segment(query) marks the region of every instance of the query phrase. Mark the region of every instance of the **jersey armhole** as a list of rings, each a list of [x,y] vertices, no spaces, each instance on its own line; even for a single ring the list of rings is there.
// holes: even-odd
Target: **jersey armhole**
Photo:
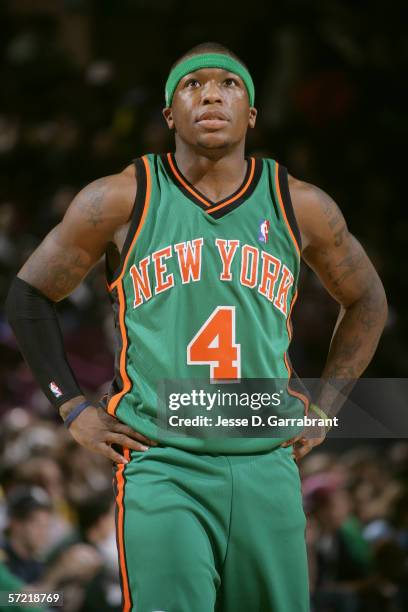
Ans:
[[[128,252],[141,221],[146,200],[146,194],[147,180],[145,164],[141,158],[133,159],[135,167],[135,172],[137,183],[137,190],[135,199],[130,218],[130,223],[120,256],[120,261],[118,266],[113,271],[110,261],[110,249],[108,248],[105,254],[105,271],[108,287],[110,287],[119,277],[123,268],[126,258]]]
[[[299,249],[300,254],[302,250],[301,234],[296,219],[290,194],[288,178],[288,171],[286,167],[279,164],[278,171],[278,178],[281,197],[286,216],[287,222]]]

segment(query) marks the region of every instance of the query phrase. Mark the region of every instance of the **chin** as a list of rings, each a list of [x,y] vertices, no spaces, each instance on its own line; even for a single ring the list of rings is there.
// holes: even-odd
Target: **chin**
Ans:
[[[227,138],[223,135],[214,133],[210,133],[206,135],[203,135],[197,139],[197,146],[208,150],[215,149],[213,150],[225,149],[229,148],[233,144],[230,139]]]

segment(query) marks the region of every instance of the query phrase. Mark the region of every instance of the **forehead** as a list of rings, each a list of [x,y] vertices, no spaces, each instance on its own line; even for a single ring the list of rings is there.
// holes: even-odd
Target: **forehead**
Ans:
[[[235,73],[225,69],[221,68],[201,68],[194,71],[190,72],[185,75],[180,79],[180,83],[188,79],[193,77],[199,79],[205,80],[216,79],[222,79],[230,77],[233,77],[237,79],[242,82],[241,77]]]

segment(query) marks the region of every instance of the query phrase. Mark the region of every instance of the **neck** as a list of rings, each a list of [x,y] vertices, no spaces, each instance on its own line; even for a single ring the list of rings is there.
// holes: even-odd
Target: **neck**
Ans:
[[[228,151],[222,150],[205,150],[192,147],[181,141],[177,137],[175,157],[179,169],[192,185],[213,201],[221,200],[228,196],[239,188],[244,179],[247,167],[245,157],[244,142]]]

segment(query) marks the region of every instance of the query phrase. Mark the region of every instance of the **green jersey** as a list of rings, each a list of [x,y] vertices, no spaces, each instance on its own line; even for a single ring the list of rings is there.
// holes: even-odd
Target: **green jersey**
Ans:
[[[159,382],[166,379],[205,379],[213,381],[249,379],[290,379],[291,368],[287,353],[291,335],[290,315],[296,298],[300,261],[300,237],[290,199],[287,170],[274,160],[247,158],[247,174],[240,188],[232,195],[218,202],[211,201],[188,182],[177,166],[174,154],[160,155],[149,154],[136,161],[137,195],[128,235],[122,252],[120,268],[110,280],[110,293],[113,304],[118,341],[114,379],[108,398],[107,411],[141,433],[164,444],[198,452],[221,453],[249,453],[271,450],[283,440],[276,438],[223,438],[207,439],[169,435],[157,427],[157,390]],[[304,398],[290,391],[291,413],[302,417],[304,411]]]

